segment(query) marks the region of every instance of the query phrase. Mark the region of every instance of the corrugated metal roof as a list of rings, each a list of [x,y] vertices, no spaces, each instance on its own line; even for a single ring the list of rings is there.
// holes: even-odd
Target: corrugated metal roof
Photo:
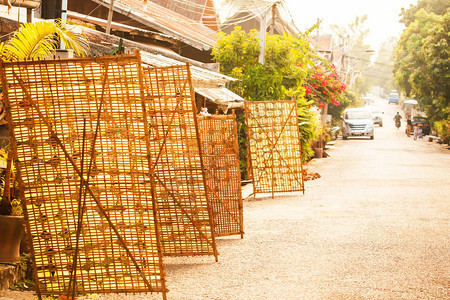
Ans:
[[[227,89],[223,87],[217,88],[195,88],[195,92],[201,95],[215,103],[219,105],[225,111],[229,109],[236,108],[240,108],[244,107],[244,99],[238,95]]]
[[[131,50],[136,48],[140,50],[143,63],[151,66],[160,67],[176,65],[186,64],[187,59],[169,51],[169,50],[149,45],[142,44],[125,39],[123,39],[123,44],[125,48]],[[191,64],[190,70],[191,68],[192,79],[194,87],[211,87],[215,88],[221,86],[225,86],[230,81],[235,81],[238,79],[224,75],[218,72],[210,70]],[[109,47],[117,47],[120,38],[116,36],[107,34],[87,27],[80,27],[83,33],[88,39],[93,44]],[[167,57],[172,55],[176,57],[173,58]]]
[[[236,81],[237,79],[209,70],[195,66],[191,65],[190,67],[192,78],[194,88],[216,88],[220,86],[220,85],[224,86],[230,81]],[[185,63],[180,61],[169,58],[162,55],[149,53],[141,50],[141,55],[143,63],[151,66],[160,67],[185,64]]]
[[[67,17],[71,19],[75,19],[80,21],[97,25],[106,28],[107,26],[107,20],[91,16],[68,10],[67,13]],[[145,34],[153,34],[157,32],[151,31],[136,27],[116,22],[111,22],[111,29],[113,30],[125,32],[139,32]],[[156,33],[160,36],[175,40],[173,37],[160,33]]]
[[[155,29],[163,33],[171,36],[191,46],[201,50],[208,50],[215,46],[217,39],[215,31],[197,22],[152,2],[147,2],[145,5],[142,1],[136,0],[116,0],[114,3],[114,11],[130,18],[150,28]],[[111,2],[107,0],[91,0],[108,8]]]

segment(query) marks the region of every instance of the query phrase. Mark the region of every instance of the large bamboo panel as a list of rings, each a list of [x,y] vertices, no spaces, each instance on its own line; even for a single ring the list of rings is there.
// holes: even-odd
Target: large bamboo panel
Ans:
[[[159,217],[164,255],[171,256],[200,255],[208,255],[213,254],[217,257],[216,246],[213,231],[213,223],[207,197],[199,140],[193,89],[191,83],[189,66],[182,65],[159,68],[144,68],[144,75],[147,95],[145,101],[150,127],[151,143],[156,185],[156,197],[159,208]]]
[[[118,57],[9,63],[1,63],[2,83],[9,110],[9,119],[15,154],[15,165],[20,176],[20,183],[28,221],[28,230],[31,234],[39,291],[45,294],[69,294],[74,285],[77,293],[156,292],[166,292],[161,249],[152,200],[152,188],[149,172],[149,131],[142,105],[143,95],[140,56],[136,54]]]
[[[243,215],[242,196],[240,180],[241,178],[239,162],[239,154],[237,128],[236,116],[234,115],[219,115],[203,117],[199,117],[200,138],[202,146],[202,154],[204,161],[206,173],[206,177],[209,199],[212,209],[215,231],[218,236],[223,236],[240,234],[242,238],[244,233],[243,228]]]
[[[254,193],[268,193],[285,192],[304,191],[299,129],[297,110],[295,101],[245,101],[245,109],[248,139],[249,166],[253,181],[254,189]]]

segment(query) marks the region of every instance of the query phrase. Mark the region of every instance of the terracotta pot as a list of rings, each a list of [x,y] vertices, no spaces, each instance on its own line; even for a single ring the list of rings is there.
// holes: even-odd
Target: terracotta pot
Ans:
[[[314,157],[317,158],[322,158],[323,156],[323,148],[313,148],[314,152]]]
[[[0,263],[5,263],[18,262],[20,257],[20,245],[24,231],[24,216],[18,216],[0,215],[0,232],[1,230],[0,239]]]

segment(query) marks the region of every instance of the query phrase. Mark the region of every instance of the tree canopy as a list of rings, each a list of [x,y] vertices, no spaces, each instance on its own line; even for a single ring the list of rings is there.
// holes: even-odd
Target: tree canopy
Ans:
[[[425,110],[429,118],[435,121],[449,118],[449,93],[450,89],[448,81],[449,55],[450,34],[448,29],[449,25],[449,8],[444,14],[438,15],[423,8],[415,12],[414,19],[403,32],[395,50],[394,70],[396,83],[408,97],[416,97],[420,104]],[[415,11],[416,7],[410,9]]]
[[[306,76],[306,69],[303,67],[310,63],[309,50],[309,43],[305,40],[296,38],[289,35],[268,35],[266,45],[266,62],[262,65],[258,63],[259,50],[259,34],[255,29],[248,33],[236,26],[235,30],[228,35],[220,32],[218,42],[212,53],[214,60],[220,63],[221,71],[225,74],[240,79],[232,88],[238,93],[248,100],[280,100],[285,99],[290,96],[301,96],[305,93],[301,85]]]
[[[408,9],[402,8],[401,15],[400,13],[401,18],[400,22],[404,23],[407,27],[416,20],[415,15],[419,10],[423,9],[429,13],[433,13],[437,15],[443,15],[449,7],[449,3],[448,0],[419,0],[415,6],[411,4]]]

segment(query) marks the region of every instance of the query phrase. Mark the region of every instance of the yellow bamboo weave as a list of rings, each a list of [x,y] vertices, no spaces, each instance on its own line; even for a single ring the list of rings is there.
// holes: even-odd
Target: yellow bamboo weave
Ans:
[[[285,192],[304,191],[299,129],[297,110],[295,101],[245,101],[245,107],[248,141],[249,165],[250,172],[252,176],[254,188],[254,193],[268,193]]]
[[[204,159],[209,199],[211,204],[214,222],[215,233],[219,236],[223,236],[240,234],[242,238],[244,233],[243,228],[243,214],[241,184],[240,185],[241,177],[239,163],[239,154],[236,115],[220,115],[203,117],[199,116],[199,125],[202,147],[202,155]]]
[[[153,166],[155,175],[156,195],[162,240],[163,253],[167,256],[206,255],[214,254],[217,258],[217,253],[213,230],[213,224],[205,185],[198,132],[194,94],[190,77],[190,70],[188,65],[157,68],[145,68],[144,73],[146,92],[145,102],[150,126],[150,137]]]
[[[149,174],[148,148],[149,130],[145,122],[146,116],[142,108],[143,90],[140,58],[138,54],[117,57],[8,63],[1,63],[2,83],[9,114],[15,161],[28,221],[28,230],[31,234],[39,290],[44,294],[69,294],[69,283],[76,286],[76,293],[161,292],[166,293],[161,249],[152,200],[152,186]],[[78,215],[81,207],[85,207],[82,216]],[[71,272],[76,262],[76,273]],[[81,227],[77,222],[82,218]]]

